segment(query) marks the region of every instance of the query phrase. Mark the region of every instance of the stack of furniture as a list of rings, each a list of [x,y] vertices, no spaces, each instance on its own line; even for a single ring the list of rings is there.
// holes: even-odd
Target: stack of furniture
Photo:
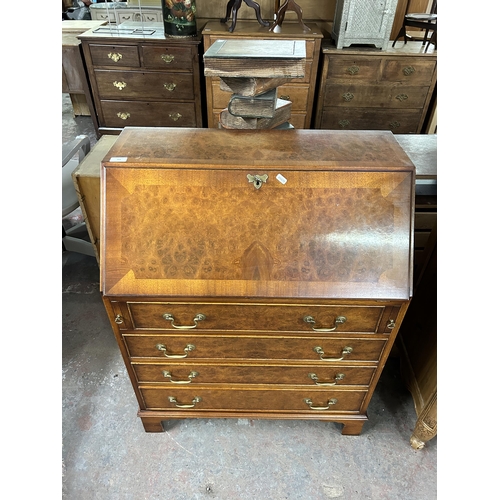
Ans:
[[[412,291],[412,241],[415,168],[390,132],[352,132],[305,130],[242,130],[138,128],[126,127],[102,162],[102,224],[101,287],[104,303],[138,401],[140,417],[147,432],[162,432],[162,420],[185,418],[229,418],[319,419],[343,424],[343,434],[359,434],[366,419],[369,403],[408,307]]]
[[[165,37],[163,23],[149,23],[146,28],[140,23],[124,23],[119,27],[102,27],[95,30],[90,30],[80,35],[90,80],[97,116],[99,134],[118,134],[126,126],[199,127],[203,126],[200,83],[200,37],[183,38]]]
[[[228,107],[221,111],[219,117],[219,126],[228,129],[270,129],[282,126],[292,127],[288,122],[291,116],[292,102],[277,98],[279,84],[285,84],[288,79],[304,77],[305,71],[305,41],[283,40],[278,41],[262,40],[234,40],[219,40],[212,44],[204,55],[205,76],[218,77],[220,80],[221,90],[231,92]]]
[[[204,52],[206,53],[212,44],[219,40],[238,40],[248,43],[255,40],[280,41],[292,40],[305,42],[306,50],[305,73],[303,77],[289,78],[283,84],[278,86],[277,98],[292,102],[290,124],[297,129],[311,128],[315,95],[316,80],[321,46],[322,33],[318,26],[310,24],[311,31],[304,32],[296,23],[290,24],[284,23],[279,33],[270,32],[269,29],[255,22],[245,21],[238,21],[235,31],[231,33],[226,25],[218,21],[207,23],[202,31]],[[206,76],[207,123],[209,128],[218,128],[220,113],[228,106],[231,94],[221,89],[220,78],[216,76]]]

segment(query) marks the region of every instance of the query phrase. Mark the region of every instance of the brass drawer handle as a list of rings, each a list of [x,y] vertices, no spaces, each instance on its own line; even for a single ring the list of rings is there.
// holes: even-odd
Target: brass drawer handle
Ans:
[[[347,72],[352,75],[356,74],[358,73],[360,68],[358,66],[354,65],[348,68],[347,67]]]
[[[316,332],[320,332],[324,333],[331,332],[335,331],[337,329],[338,325],[343,324],[347,321],[347,318],[343,316],[339,316],[335,319],[334,326],[331,328],[317,328],[313,326],[312,325],[312,330]],[[311,316],[305,316],[303,319],[304,322],[314,325],[315,321],[313,317]]]
[[[173,60],[174,61],[175,56],[167,54],[163,54],[162,53],[161,58],[166,64],[170,64]]]
[[[406,94],[399,94],[396,96],[396,100],[397,99],[401,102],[408,99],[408,95]]]
[[[169,117],[174,121],[180,120],[178,119],[182,117],[183,116],[179,113],[171,113],[170,112]]]
[[[117,116],[123,120],[130,118],[130,113],[126,112],[120,112],[116,114],[118,115]]]
[[[202,398],[198,396],[194,397],[191,404],[179,404],[174,396],[169,396],[168,398],[169,402],[174,403],[177,408],[192,408],[198,403],[202,401]]]
[[[324,407],[314,406],[312,400],[308,398],[307,397],[304,401],[309,407],[312,410],[317,410],[322,411],[331,409],[330,408],[330,406],[334,405],[337,403],[337,399],[332,398],[328,401],[327,406]]]
[[[187,357],[189,352],[194,350],[195,346],[192,344],[187,344],[185,348],[184,349],[184,354],[172,354],[167,352],[167,347],[163,344],[158,344],[155,346],[157,350],[162,351],[165,356],[170,359],[178,359],[185,358]]]
[[[405,76],[408,76],[415,72],[415,71],[414,67],[410,66],[406,66],[408,67],[403,68],[403,70],[402,70]]]
[[[268,176],[267,174],[259,175],[255,175],[247,174],[247,176],[248,182],[253,183],[253,184],[256,189],[260,189],[262,185],[262,184],[267,182]]]
[[[386,328],[390,329],[394,329],[396,325],[395,326],[395,321],[393,319],[389,319],[389,321],[387,323]]]
[[[121,82],[115,81],[114,80],[113,85],[121,91],[122,90],[127,86],[127,83],[125,82]]]
[[[174,83],[164,83],[164,88],[169,91],[171,92],[174,91],[177,85]]]
[[[328,357],[324,357],[325,354],[321,346],[317,346],[313,348],[313,351],[319,354],[321,360],[330,361],[342,361],[346,355],[348,355],[352,353],[354,348],[350,347],[344,347],[341,352],[342,356],[339,358]]]
[[[350,121],[345,119],[343,120],[341,120],[338,122],[341,127],[343,128],[347,127],[350,123]]]
[[[289,95],[281,95],[279,98],[283,100],[291,101],[289,100],[291,100]]]
[[[116,315],[115,319],[114,320],[116,324],[120,324],[119,325],[124,323],[124,318],[120,315]]]
[[[347,92],[342,95],[342,98],[347,102],[351,101],[354,97],[354,94]]]
[[[334,380],[334,382],[320,382],[317,375],[314,373],[309,373],[308,376],[314,381],[316,385],[321,386],[333,386],[337,385],[337,382],[344,379],[345,378],[345,374],[341,373],[335,375]]]
[[[169,371],[164,370],[162,375],[166,378],[168,378],[171,383],[178,384],[188,384],[192,382],[192,379],[198,376],[198,372],[192,370],[188,376],[188,380],[174,380],[173,381],[171,372]]]
[[[389,124],[390,129],[395,129],[400,127],[401,126],[400,122],[396,121],[394,121]]]
[[[109,53],[108,56],[112,61],[116,63],[117,62],[121,60],[123,56],[119,53]]]
[[[165,313],[163,316],[164,319],[171,322],[172,327],[178,329],[184,330],[189,329],[193,329],[197,327],[199,321],[202,321],[206,319],[206,316],[203,314],[197,314],[193,319],[193,320],[195,324],[186,326],[180,325],[175,325],[174,323],[175,319],[173,315],[169,313]]]

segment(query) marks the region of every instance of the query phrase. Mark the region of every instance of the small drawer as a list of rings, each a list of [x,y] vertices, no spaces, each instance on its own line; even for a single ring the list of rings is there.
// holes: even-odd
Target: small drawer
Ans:
[[[278,391],[274,390],[256,389],[234,390],[230,388],[224,389],[208,389],[193,386],[188,388],[158,388],[144,387],[140,389],[147,409],[152,410],[188,410],[194,412],[207,410],[272,411],[318,414],[342,412],[348,411],[353,412],[359,411],[368,392],[360,390],[325,390],[309,389],[295,390],[282,388]]]
[[[134,99],[143,100],[167,100],[194,99],[194,91],[193,78],[192,74],[181,73],[144,72],[136,71],[114,71],[96,70],[95,74],[101,98]]]
[[[178,103],[176,102],[157,102],[123,101],[107,100],[101,102],[103,114],[103,125],[109,127],[141,126],[148,127],[197,127],[196,107],[193,102]]]
[[[389,82],[401,82],[410,85],[429,85],[432,80],[436,66],[436,60],[416,60],[416,58],[395,58],[397,59],[383,61],[381,80]]]
[[[164,360],[173,360],[184,359],[190,361],[196,359],[212,360],[217,359],[284,360],[312,361],[327,364],[335,363],[346,364],[354,362],[378,362],[386,341],[379,339],[343,338],[339,339],[323,338],[282,337],[236,335],[215,336],[179,335],[164,335],[124,334],[123,338],[131,358],[158,358]]]
[[[145,68],[169,70],[179,70],[192,71],[194,58],[191,47],[153,46],[155,47],[142,45],[143,64]]]
[[[309,92],[309,88],[306,86],[302,86],[296,85],[289,84],[278,87],[277,92],[278,98],[290,101],[292,102],[292,112],[306,112],[308,103]]]
[[[360,81],[369,82],[375,82],[378,80],[380,67],[382,59],[370,57],[366,58],[360,57],[333,57],[329,57],[326,79],[333,79],[348,80],[354,82]]]
[[[139,384],[152,383],[160,383],[174,386],[190,384],[195,385],[218,384],[260,384],[299,385],[322,387],[363,386],[368,387],[376,368],[372,366],[361,366],[357,367],[349,366],[331,366],[318,365],[303,366],[290,364],[284,365],[256,364],[236,364],[228,365],[224,364],[202,363],[172,362],[167,364],[157,364],[133,363],[133,368]]]
[[[90,44],[89,46],[92,59],[94,66],[128,67],[134,67],[132,68],[140,67],[140,61],[137,46],[113,45],[96,45]]]
[[[206,333],[223,331],[232,332],[238,331],[247,332],[261,331],[294,332],[306,333],[314,335],[328,333],[342,334],[349,333],[371,333],[385,331],[385,326],[380,324],[385,306],[282,305],[187,303],[167,303],[127,302],[128,310],[133,328],[139,330],[168,330],[173,332],[181,330]]]

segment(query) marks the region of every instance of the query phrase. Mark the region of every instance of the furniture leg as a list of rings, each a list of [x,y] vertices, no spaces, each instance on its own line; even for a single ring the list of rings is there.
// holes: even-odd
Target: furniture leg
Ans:
[[[271,24],[268,22],[263,20],[261,16],[261,12],[259,4],[253,0],[244,0],[247,5],[255,10],[257,21],[263,26],[267,27]]]
[[[220,19],[221,23],[226,23],[229,18],[231,14],[231,12],[236,0],[229,0],[227,4],[226,13],[226,14],[225,18],[222,18]],[[241,4],[241,0],[240,0],[240,4]]]
[[[351,421],[347,421],[341,422],[343,424],[342,435],[360,435],[362,430],[362,428],[365,422],[365,420],[355,420]]]
[[[295,11],[297,15],[299,25],[302,27],[303,31],[310,31],[310,28],[305,25],[302,20],[302,10],[298,4],[296,4],[294,0],[286,0],[283,4],[278,10],[275,20],[269,31],[273,31],[276,26],[281,26],[282,22],[283,23],[286,11],[290,9]]]
[[[164,432],[164,429],[162,423],[162,419],[157,417],[149,417],[141,416],[142,423],[146,432]]]

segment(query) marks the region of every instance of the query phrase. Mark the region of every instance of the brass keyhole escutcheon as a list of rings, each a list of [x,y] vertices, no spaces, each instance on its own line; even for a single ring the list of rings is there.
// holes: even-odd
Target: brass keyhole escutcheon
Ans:
[[[247,178],[249,182],[253,184],[256,189],[260,189],[262,185],[262,184],[267,182],[268,176],[267,174],[259,175],[255,175],[247,174]]]

